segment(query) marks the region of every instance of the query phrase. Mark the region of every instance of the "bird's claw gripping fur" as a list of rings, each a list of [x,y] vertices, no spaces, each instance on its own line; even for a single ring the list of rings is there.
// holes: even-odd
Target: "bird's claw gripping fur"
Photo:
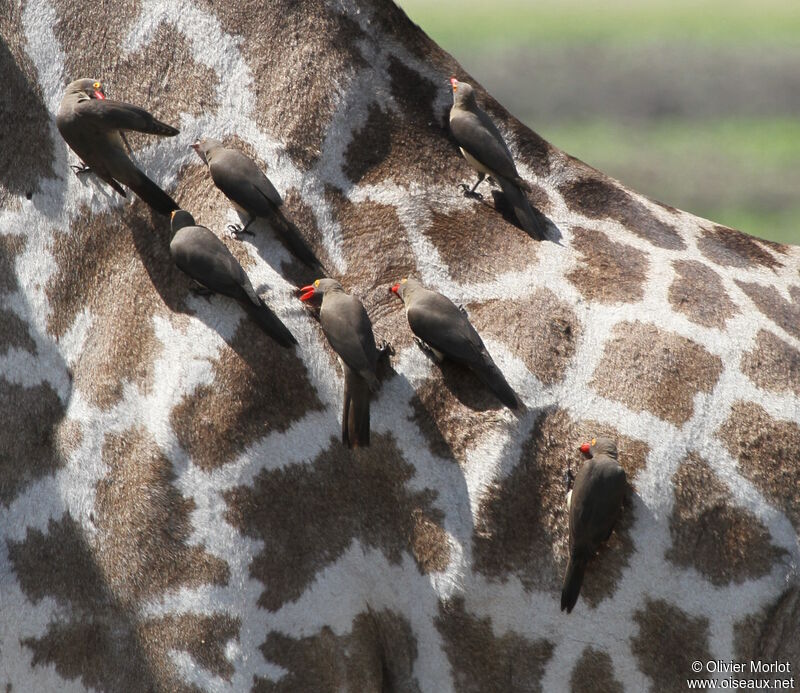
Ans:
[[[574,484],[575,476],[574,472],[569,467],[564,473],[564,481],[567,492],[571,491]]]
[[[255,236],[255,234],[247,229],[247,226],[243,227],[239,224],[228,224],[227,229],[231,237],[238,239],[243,235]]]
[[[395,351],[391,344],[386,340],[382,340],[378,346],[379,357],[386,357],[395,355]]]
[[[91,172],[91,168],[82,162],[79,164],[73,164],[69,166],[77,176]]]
[[[465,317],[469,317],[466,309],[462,304],[458,304],[457,306],[459,310]]]
[[[463,195],[468,198],[480,200],[483,201],[483,195],[477,192],[466,183],[461,183],[460,186],[463,191]]]

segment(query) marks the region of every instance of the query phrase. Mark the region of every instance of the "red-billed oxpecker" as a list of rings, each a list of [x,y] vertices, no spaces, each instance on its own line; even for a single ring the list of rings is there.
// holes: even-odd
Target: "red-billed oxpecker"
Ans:
[[[236,235],[243,233],[251,233],[247,229],[256,218],[264,218],[283,240],[291,252],[309,267],[317,271],[322,271],[322,267],[300,232],[283,214],[280,208],[283,204],[282,198],[272,183],[254,161],[237,149],[225,147],[221,141],[205,137],[191,145],[198,155],[207,165],[212,179],[217,188],[229,199],[237,211],[247,216],[248,220],[243,227],[234,224],[228,227]]]
[[[106,99],[102,83],[92,79],[81,79],[68,84],[56,117],[56,124],[61,135],[72,150],[79,156],[83,163],[73,168],[77,174],[92,171],[121,195],[127,197],[122,185],[129,188],[152,208],[166,216],[179,207],[173,199],[139,169],[129,157],[123,131],[129,130],[170,137],[180,133],[177,129],[158,120],[142,108],[126,103]]]
[[[453,94],[453,100],[449,120],[451,131],[468,163],[478,174],[478,180],[471,189],[465,183],[461,186],[467,196],[478,196],[475,190],[488,174],[498,183],[522,227],[530,236],[542,240],[545,236],[543,225],[534,213],[525,194],[531,187],[518,173],[510,151],[499,131],[487,113],[478,106],[472,85],[452,77],[450,81]]]
[[[621,513],[622,505],[628,489],[625,472],[617,461],[617,446],[613,439],[601,437],[580,446],[580,451],[589,458],[581,467],[576,475],[573,488],[567,495],[569,518],[569,558],[564,578],[561,597],[561,610],[570,614],[578,599],[586,566],[603,542],[607,541]]]
[[[322,278],[301,289],[300,301],[306,302],[321,297],[320,322],[322,329],[332,348],[340,358],[344,372],[344,400],[342,418],[342,443],[350,448],[370,446],[370,392],[378,388],[376,369],[379,354],[371,323],[365,308],[359,299],[346,293],[340,283],[334,279]]]
[[[465,312],[442,294],[426,289],[415,279],[405,278],[391,287],[391,291],[403,300],[409,324],[419,346],[430,353],[440,364],[446,357],[471,369],[491,390],[504,405],[513,410],[523,407],[521,402],[493,360]]]
[[[170,253],[177,267],[210,292],[225,295],[238,301],[253,320],[260,326],[263,331],[283,347],[289,348],[298,343],[289,330],[256,293],[244,270],[222,241],[206,227],[197,225],[191,214],[183,210],[175,210],[171,216],[173,238],[170,244]]]

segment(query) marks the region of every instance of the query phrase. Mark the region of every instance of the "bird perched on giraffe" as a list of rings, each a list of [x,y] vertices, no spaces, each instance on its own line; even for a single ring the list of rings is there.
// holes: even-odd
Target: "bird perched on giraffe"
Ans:
[[[569,517],[569,558],[563,581],[561,600],[561,610],[571,614],[579,596],[587,563],[594,555],[602,543],[608,540],[619,517],[628,488],[625,471],[617,461],[618,454],[615,440],[602,436],[580,446],[580,451],[589,458],[581,467],[575,477],[573,489],[566,494]]]
[[[532,209],[525,193],[531,190],[530,186],[519,174],[510,151],[499,130],[486,112],[478,106],[473,87],[452,77],[450,81],[453,95],[453,104],[450,111],[449,122],[451,131],[459,146],[461,153],[478,175],[478,181],[471,188],[462,183],[466,195],[475,197],[477,188],[487,175],[498,183],[522,227],[529,235],[540,240],[546,237],[544,226]]]
[[[78,79],[67,86],[56,117],[57,128],[68,145],[82,159],[82,164],[73,167],[77,174],[93,172],[122,196],[127,197],[123,185],[129,188],[152,208],[166,216],[179,207],[174,200],[162,189],[145,175],[130,158],[124,132],[128,130],[169,137],[179,134],[179,130],[158,120],[145,110],[137,106],[106,98],[103,83],[94,79]]]
[[[513,410],[524,408],[522,402],[511,387],[489,353],[478,333],[470,322],[465,310],[457,306],[444,295],[427,289],[417,279],[405,278],[391,287],[391,291],[403,300],[409,325],[414,333],[420,346],[431,354],[440,363],[447,357],[473,371],[489,388],[504,405]]]

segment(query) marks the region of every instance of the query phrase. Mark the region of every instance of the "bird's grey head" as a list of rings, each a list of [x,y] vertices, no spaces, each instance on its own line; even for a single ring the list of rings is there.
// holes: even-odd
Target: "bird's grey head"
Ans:
[[[307,302],[315,298],[324,297],[325,294],[334,291],[344,291],[342,286],[337,280],[329,278],[322,278],[314,281],[313,284],[305,286],[300,289],[300,301]]]
[[[618,452],[615,440],[607,437],[594,438],[590,443],[584,443],[580,448],[582,452],[590,457],[595,457],[599,455],[605,455],[617,459]]]
[[[416,279],[410,278],[403,278],[396,284],[391,287],[390,290],[405,301],[406,297],[415,290],[421,287],[421,284]]]
[[[187,226],[195,226],[196,222],[192,215],[187,211],[179,209],[173,211],[171,215],[171,228],[174,234],[178,230]]]
[[[72,81],[66,88],[66,94],[72,94],[81,93],[86,95],[90,98],[105,99],[105,95],[103,85],[100,80],[87,78]]]
[[[454,106],[462,108],[469,108],[477,105],[473,87],[468,83],[458,81],[454,76],[450,80],[453,94]]]
[[[222,142],[216,139],[210,138],[203,138],[190,145],[197,153],[204,163],[208,163],[209,156],[217,149],[221,148],[224,146]]]

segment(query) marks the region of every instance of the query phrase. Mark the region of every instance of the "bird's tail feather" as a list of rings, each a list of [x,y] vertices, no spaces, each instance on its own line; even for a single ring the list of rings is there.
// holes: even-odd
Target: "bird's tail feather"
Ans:
[[[246,311],[250,316],[261,328],[264,332],[279,344],[286,348],[290,348],[297,343],[296,339],[285,325],[269,307],[259,297],[259,305],[254,304],[253,302],[245,297],[241,302]]]
[[[565,573],[561,597],[561,610],[570,613],[576,604],[581,588],[585,570],[586,564],[585,560],[571,555]]]
[[[505,406],[513,410],[515,410],[522,406],[522,402],[507,381],[501,370],[497,366],[488,354],[485,354],[485,362],[479,367],[472,368],[481,381],[485,383]]]
[[[546,236],[546,234],[544,226],[533,210],[525,194],[516,183],[502,177],[497,176],[497,179],[507,200],[513,209],[516,217],[524,230],[532,237],[538,240],[543,240]]]
[[[179,209],[175,201],[163,190],[143,173],[138,171],[138,175],[132,176],[130,180],[123,181],[134,193],[152,208],[161,214],[168,215],[174,210]]]
[[[342,420],[342,441],[348,448],[359,447],[368,447],[370,443],[370,390],[367,381],[357,373],[345,365],[344,402]]]

